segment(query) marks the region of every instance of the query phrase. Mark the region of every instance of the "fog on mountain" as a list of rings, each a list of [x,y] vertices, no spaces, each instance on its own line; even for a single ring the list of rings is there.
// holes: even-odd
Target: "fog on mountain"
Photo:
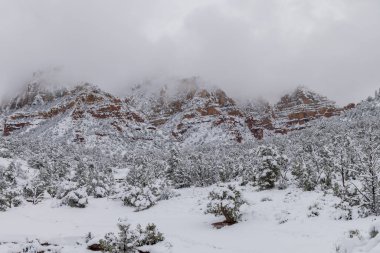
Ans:
[[[78,253],[96,251],[110,253],[232,253],[262,252],[307,253],[333,252],[338,253],[378,252],[380,246],[378,217],[380,213],[380,128],[379,49],[379,3],[369,0],[356,1],[300,0],[237,1],[219,0],[172,1],[76,0],[58,1],[44,0],[0,1],[0,185],[0,252],[27,252]]]

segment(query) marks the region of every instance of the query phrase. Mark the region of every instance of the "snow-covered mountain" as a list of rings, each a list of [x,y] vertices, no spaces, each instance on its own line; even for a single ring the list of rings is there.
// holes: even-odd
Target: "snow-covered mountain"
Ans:
[[[3,136],[20,135],[29,138],[33,136],[37,138],[48,136],[51,140],[58,139],[65,139],[72,142],[92,142],[104,138],[141,139],[139,138],[152,139],[150,133],[156,129],[146,122],[145,116],[118,98],[108,93],[102,91],[98,88],[89,84],[84,84],[69,90],[57,91],[52,92],[41,89],[38,84],[34,83],[27,86],[25,92],[14,99],[8,104],[3,107]]]
[[[83,84],[73,88],[48,89],[37,82],[33,82],[27,85],[22,93],[1,107],[1,131],[4,136],[16,135],[29,136],[48,136],[53,139],[63,138],[72,142],[93,143],[100,139],[117,138],[130,141],[139,140],[152,140],[156,138],[164,139],[189,145],[194,145],[213,142],[242,142],[260,139],[277,134],[282,134],[312,125],[313,120],[318,118],[335,116],[341,114],[345,110],[353,108],[354,103],[344,108],[337,107],[334,102],[324,97],[303,87],[299,87],[293,92],[282,97],[278,103],[272,105],[265,101],[254,100],[238,103],[219,88],[208,87],[196,78],[180,80],[177,84],[170,87],[142,85],[134,87],[126,98],[119,98],[102,90],[92,84]]]
[[[276,120],[275,122],[276,128],[281,129],[285,132],[297,129],[302,129],[309,125],[309,122],[322,117],[328,118],[334,116],[340,115],[342,111],[352,109],[356,105],[352,103],[343,108],[337,107],[334,101],[332,101],[323,96],[312,91],[305,87],[298,87],[295,91],[282,97],[279,102],[275,104],[274,109]]]
[[[380,97],[378,93],[356,105],[340,108],[326,98],[303,87],[298,88],[273,105],[263,100],[236,101],[220,89],[208,87],[195,79],[186,79],[173,86],[135,85],[127,97],[119,98],[89,84],[63,89],[51,89],[34,82],[28,85],[21,94],[2,107],[2,135],[0,141],[0,221],[10,228],[1,234],[0,251],[25,252],[31,248],[39,251],[58,250],[53,252],[83,252],[87,249],[106,249],[110,252],[121,252],[112,248],[115,242],[124,242],[123,233],[114,233],[117,217],[119,229],[136,235],[133,247],[150,252],[248,252],[252,249],[273,252],[283,249],[287,252],[304,252],[306,247],[311,252],[359,252],[362,247],[378,247],[378,225],[372,223],[380,213],[380,164],[380,131],[379,127]],[[145,243],[148,227],[140,227],[148,221],[155,223],[149,226],[154,232],[154,243]],[[267,242],[273,239],[273,232],[285,239],[269,247]],[[178,237],[178,231],[184,227],[192,229]],[[261,239],[252,245],[251,233]],[[135,224],[124,223],[125,215]],[[220,240],[221,235],[234,240]],[[236,233],[251,235],[233,237]],[[15,225],[14,221],[18,217],[23,218]],[[158,231],[162,231],[166,237],[159,236]],[[225,217],[214,218],[210,214]],[[347,238],[339,238],[346,232]]]
[[[186,79],[181,81],[176,87],[164,87],[155,94],[151,95],[148,99],[142,99],[143,103],[139,100],[136,105],[147,117],[150,123],[162,130],[164,134],[176,141],[191,144],[199,144],[204,142],[221,141],[235,141],[239,142],[254,139],[245,120],[245,114],[232,98],[230,98],[222,89],[205,87],[198,83],[196,79]],[[142,103],[146,107],[141,107]],[[131,96],[136,97],[133,93]],[[129,99],[134,101],[137,99]]]

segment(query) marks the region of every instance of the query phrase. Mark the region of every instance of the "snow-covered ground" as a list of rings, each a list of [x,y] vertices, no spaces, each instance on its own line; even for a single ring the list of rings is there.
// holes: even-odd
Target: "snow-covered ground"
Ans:
[[[26,204],[0,213],[0,242],[17,242],[38,238],[42,242],[56,243],[63,246],[62,253],[87,252],[84,237],[86,233],[91,232],[97,237],[103,237],[106,232],[117,231],[116,225],[119,218],[127,218],[131,224],[154,222],[166,238],[164,242],[154,246],[152,252],[195,253],[288,253],[312,253],[335,252],[336,242],[349,230],[357,229],[367,231],[374,218],[359,219],[351,221],[335,220],[336,210],[331,206],[336,201],[333,197],[314,192],[304,192],[294,188],[283,190],[262,191],[258,192],[250,188],[245,188],[243,194],[250,205],[244,208],[243,220],[239,223],[219,230],[212,227],[213,222],[222,221],[223,218],[204,214],[204,209],[207,202],[207,193],[212,188],[191,188],[178,191],[181,195],[172,199],[159,202],[156,206],[144,211],[136,212],[131,208],[122,205],[122,201],[107,199],[90,199],[88,207],[84,209],[79,209],[67,207],[57,207],[53,200],[47,200],[37,205]],[[315,217],[307,217],[311,212],[308,208],[316,203],[319,207],[319,215]],[[0,248],[0,252],[11,252],[12,244],[2,244]]]

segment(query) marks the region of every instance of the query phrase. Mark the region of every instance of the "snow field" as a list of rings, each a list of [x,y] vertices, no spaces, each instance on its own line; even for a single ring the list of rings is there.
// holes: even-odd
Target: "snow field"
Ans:
[[[37,239],[62,246],[62,253],[88,252],[83,238],[88,232],[92,232],[96,238],[102,238],[106,232],[116,232],[118,218],[127,218],[132,225],[154,222],[160,231],[164,233],[165,241],[150,248],[151,253],[230,253],[234,252],[239,253],[306,253],[335,252],[336,244],[347,230],[357,229],[367,231],[374,218],[359,219],[351,221],[333,220],[336,210],[332,205],[338,200],[333,197],[317,192],[304,192],[295,188],[280,190],[257,191],[248,187],[242,187],[243,195],[249,204],[243,207],[243,217],[240,223],[217,230],[211,226],[213,222],[222,221],[224,217],[216,217],[204,214],[208,193],[213,187],[206,188],[192,188],[177,190],[181,195],[172,199],[160,202],[155,206],[147,210],[136,212],[131,208],[122,205],[122,201],[107,199],[89,199],[89,206],[83,209],[73,208],[65,206],[59,208],[54,200],[46,200],[35,206],[29,203],[0,213],[0,242],[23,242],[27,239]],[[4,243],[0,248],[0,252],[14,252],[16,246]],[[319,215],[314,217],[309,217],[311,212],[309,207],[317,203]]]

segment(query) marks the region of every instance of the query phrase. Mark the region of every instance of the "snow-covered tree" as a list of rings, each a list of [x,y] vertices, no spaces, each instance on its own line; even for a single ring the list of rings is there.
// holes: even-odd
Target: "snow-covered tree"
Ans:
[[[6,209],[19,206],[22,202],[22,187],[18,184],[17,179],[18,174],[22,172],[19,170],[19,165],[12,161],[7,168],[3,168],[5,167],[0,167],[0,210],[5,211]]]
[[[123,220],[119,220],[118,226],[119,230],[118,234],[110,233],[106,234],[104,239],[100,240],[101,247],[104,252],[115,253],[133,253],[137,252],[138,247],[146,245],[153,245],[159,242],[164,240],[163,234],[158,231],[155,224],[148,224],[144,229],[139,223],[135,229],[131,228],[131,225],[127,221]]]
[[[307,191],[312,191],[319,185],[323,186],[327,185],[331,186],[331,167],[325,166],[325,159],[321,150],[322,148],[311,140],[310,141],[302,143],[301,147],[298,151],[295,158],[293,159],[292,168],[293,166],[292,173],[296,180],[299,187]]]
[[[177,195],[171,190],[171,188],[164,180],[158,179],[149,183],[145,186],[139,185],[131,185],[127,184],[123,190],[122,199],[125,205],[135,207],[137,211],[145,210],[151,207],[161,200],[165,200],[173,197]]]
[[[38,177],[36,177],[31,180],[31,181],[27,183],[23,190],[24,192],[24,197],[26,200],[26,201],[30,202],[35,205],[36,204],[42,201],[46,188],[44,182],[40,181]]]
[[[70,191],[66,192],[68,193],[62,197],[62,201],[60,202],[64,205],[67,205],[71,207],[80,208],[84,208],[87,206],[88,202],[88,196],[86,192],[86,189],[82,188],[77,188],[79,189],[74,189]]]
[[[80,161],[77,166],[75,170],[75,174],[73,177],[72,181],[77,182],[78,187],[82,187],[86,188],[86,192],[88,196],[93,196],[96,198],[101,198],[109,195],[111,191],[114,184],[114,180],[113,175],[111,169],[107,169],[107,167],[101,163],[97,163],[87,162]]]
[[[358,142],[356,148],[358,163],[358,175],[360,182],[360,186],[354,183],[355,186],[362,198],[362,205],[368,208],[372,214],[380,215],[380,131],[377,119],[368,119],[368,121],[362,123],[367,126],[357,133],[360,138],[358,138]]]
[[[257,172],[257,184],[261,190],[267,189],[274,188],[276,182],[279,178],[280,174],[280,167],[278,161],[281,158],[278,153],[276,149],[268,146],[260,146],[257,151],[258,160],[256,174]]]
[[[106,234],[104,240],[100,240],[100,244],[104,252],[115,253],[134,253],[136,252],[137,242],[139,236],[136,230],[131,229],[131,225],[125,222],[120,221],[118,224],[119,231],[117,236],[113,233],[110,233]]]
[[[216,216],[225,216],[225,222],[232,224],[238,222],[241,217],[241,213],[240,209],[242,205],[246,203],[243,199],[241,193],[235,186],[231,185],[223,186],[224,185],[219,185],[210,192],[208,197],[209,199],[207,206],[206,214],[208,213],[213,214]]]
[[[147,209],[151,207],[157,203],[158,197],[154,191],[148,186],[144,187],[132,186],[127,186],[123,195],[123,199],[124,205],[131,206],[136,208],[136,211],[139,211]]]
[[[176,177],[175,174],[178,170],[178,168],[180,164],[180,155],[178,149],[178,148],[173,145],[170,150],[170,153],[168,158],[166,172],[165,171],[166,177],[172,184],[175,184]]]
[[[159,242],[164,241],[165,238],[164,237],[162,233],[158,231],[157,226],[153,223],[148,223],[144,229],[139,223],[137,226],[136,230],[137,230],[139,234],[139,238],[137,244],[139,247],[146,245],[154,245],[158,243]]]

